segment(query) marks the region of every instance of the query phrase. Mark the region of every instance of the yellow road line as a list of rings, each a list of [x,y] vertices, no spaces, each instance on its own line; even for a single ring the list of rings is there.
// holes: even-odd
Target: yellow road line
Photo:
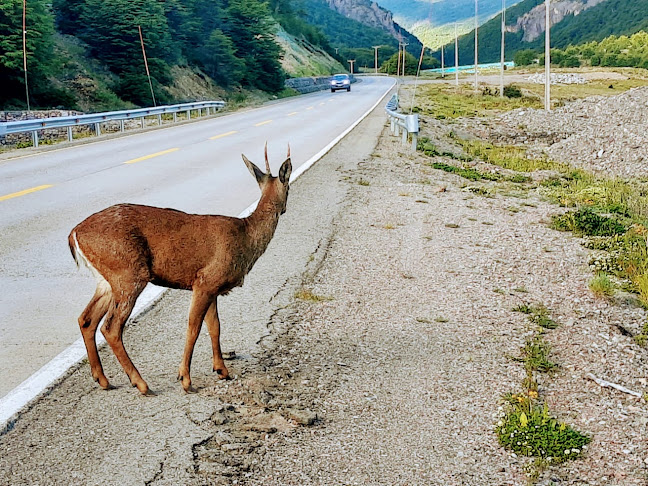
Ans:
[[[267,124],[272,123],[273,120],[268,120],[255,124],[256,127],[261,126]]]
[[[218,135],[208,138],[211,140],[214,140],[222,138],[238,133],[237,131],[231,131]]]
[[[174,152],[179,150],[179,148],[173,148],[167,150],[155,153],[149,155],[134,159],[124,162],[124,164],[132,164],[159,156]]]
[[[297,112],[292,112],[287,115],[288,116],[293,116],[299,113]]]
[[[43,185],[35,187],[3,196],[0,196],[0,201],[8,200],[9,199],[22,196],[31,193],[39,191],[45,189],[53,187],[53,185]]]

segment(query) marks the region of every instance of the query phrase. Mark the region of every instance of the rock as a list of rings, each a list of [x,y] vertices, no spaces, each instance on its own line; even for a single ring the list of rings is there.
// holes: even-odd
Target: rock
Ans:
[[[318,418],[317,414],[309,410],[289,409],[287,413],[288,418],[296,422],[301,425],[309,426],[315,423]]]

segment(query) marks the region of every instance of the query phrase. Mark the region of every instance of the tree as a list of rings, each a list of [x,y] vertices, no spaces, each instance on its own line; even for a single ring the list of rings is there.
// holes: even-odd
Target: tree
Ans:
[[[534,50],[528,49],[522,50],[515,53],[514,58],[514,64],[517,66],[525,66],[533,64],[538,57],[537,53]]]
[[[0,0],[0,79],[2,79],[2,90],[0,90],[0,100],[4,103],[10,100],[15,100],[11,103],[21,106],[26,103],[24,79],[22,28],[23,0]],[[43,95],[49,82],[48,78],[54,69],[52,43],[52,36],[54,28],[52,15],[45,0],[31,0],[27,3],[26,18],[27,62],[29,78],[29,88],[35,102]]]
[[[405,60],[405,75],[416,75],[418,70],[418,59],[411,54],[406,51]],[[397,74],[397,70],[399,65],[398,57],[398,52],[392,56],[381,66],[380,71],[390,74]],[[400,67],[402,71],[402,57]]]

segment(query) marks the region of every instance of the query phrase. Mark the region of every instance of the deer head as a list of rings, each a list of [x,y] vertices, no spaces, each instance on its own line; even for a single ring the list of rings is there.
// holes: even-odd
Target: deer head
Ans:
[[[277,177],[272,176],[269,162],[266,142],[264,151],[265,157],[266,173],[260,169],[243,154],[242,155],[243,160],[251,174],[254,176],[262,192],[261,201],[265,204],[273,204],[280,215],[286,212],[286,205],[289,189],[289,182],[292,169],[290,151],[290,146],[288,145],[287,157],[281,166]]]

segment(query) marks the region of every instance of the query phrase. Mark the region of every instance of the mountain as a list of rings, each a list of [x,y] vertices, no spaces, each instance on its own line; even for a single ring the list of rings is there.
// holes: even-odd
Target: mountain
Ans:
[[[552,12],[552,27],[551,31],[552,47],[561,48],[586,42],[599,41],[611,35],[630,35],[639,31],[648,29],[648,0],[555,0],[551,2]],[[545,17],[544,0],[524,0],[507,11],[506,58],[511,61],[515,53],[527,49],[541,51],[544,47]],[[501,19],[497,16],[479,28],[479,62],[497,62],[500,57]],[[459,44],[460,64],[472,64],[474,60],[474,31],[460,38]],[[454,46],[450,43],[446,48],[446,61],[454,62]]]
[[[383,8],[374,1],[370,0],[308,0],[309,4],[327,5],[329,9],[347,18],[360,23],[364,26],[384,32],[397,42],[398,39],[410,44],[414,50],[420,50],[421,44],[419,40],[409,32],[394,21],[392,12]],[[373,41],[365,46],[379,45],[375,38]],[[349,47],[366,47],[364,46],[354,45]]]
[[[437,47],[446,42],[454,36],[454,25],[456,21],[459,34],[465,34],[474,28],[475,0],[376,0],[381,6],[393,12],[395,21],[409,30],[428,46]],[[479,23],[482,24],[500,12],[502,7],[502,0],[479,0]],[[520,1],[518,0],[507,0],[506,3],[510,6]]]

